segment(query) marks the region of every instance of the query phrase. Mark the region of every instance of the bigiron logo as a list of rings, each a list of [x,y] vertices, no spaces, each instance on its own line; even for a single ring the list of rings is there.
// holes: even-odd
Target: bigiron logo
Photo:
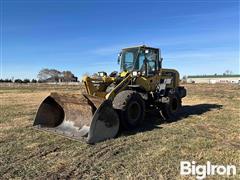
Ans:
[[[234,165],[212,165],[210,161],[206,161],[208,162],[204,165],[197,165],[195,161],[190,162],[188,161],[181,161],[180,164],[180,175],[185,175],[183,176],[190,175],[195,176],[197,180],[198,179],[203,179],[207,177],[208,176],[221,175],[228,176],[232,176],[236,175],[236,166]]]

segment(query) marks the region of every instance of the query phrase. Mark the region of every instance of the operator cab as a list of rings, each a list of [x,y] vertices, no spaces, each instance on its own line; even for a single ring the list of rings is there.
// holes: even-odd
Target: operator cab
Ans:
[[[159,54],[159,49],[154,48],[145,46],[146,45],[142,45],[142,46],[127,48],[121,50],[123,51],[119,54],[118,61],[120,64],[120,68],[121,72],[125,71],[126,72],[132,72],[136,71],[136,72],[146,76],[150,76],[155,74],[159,71],[161,67],[161,63],[162,59]]]

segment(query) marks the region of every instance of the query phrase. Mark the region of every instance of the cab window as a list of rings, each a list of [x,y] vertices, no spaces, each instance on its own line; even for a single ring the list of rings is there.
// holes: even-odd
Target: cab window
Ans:
[[[155,74],[156,68],[156,61],[158,57],[157,58],[157,54],[156,50],[149,49],[144,51],[140,54],[139,59],[139,66],[142,72],[145,73],[144,70],[145,72],[145,67],[144,60],[146,61],[147,65],[148,74],[151,75]]]
[[[150,74],[153,74],[155,72],[156,68],[157,52],[156,54],[155,50],[150,49],[148,53],[146,53],[146,57],[148,65],[148,70]]]

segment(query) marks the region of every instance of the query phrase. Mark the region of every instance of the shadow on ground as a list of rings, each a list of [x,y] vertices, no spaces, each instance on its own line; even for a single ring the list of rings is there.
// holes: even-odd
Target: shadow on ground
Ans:
[[[181,110],[177,113],[173,120],[173,122],[174,122],[185,119],[186,118],[193,115],[201,115],[209,111],[216,109],[222,109],[222,105],[216,104],[198,104],[196,105],[189,105],[183,106]],[[129,131],[123,131],[119,134],[122,135],[132,135],[137,133],[140,132],[150,131],[157,128],[160,129],[163,127],[158,126],[164,123],[164,119],[163,119],[158,111],[151,111],[146,114],[145,120],[143,124],[139,127],[133,130]]]

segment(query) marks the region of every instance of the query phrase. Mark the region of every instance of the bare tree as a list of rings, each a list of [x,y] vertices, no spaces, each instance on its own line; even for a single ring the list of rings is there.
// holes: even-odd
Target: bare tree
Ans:
[[[49,69],[45,68],[43,69],[39,72],[37,77],[38,77],[40,81],[45,81],[51,78],[51,79],[55,79],[58,80],[61,75],[61,72],[55,69]]]
[[[45,68],[41,70],[38,74],[39,83],[40,82],[47,82],[45,81],[52,82],[77,82],[77,77],[75,77],[73,73],[70,71],[65,71],[61,72],[55,69],[49,69]]]
[[[226,70],[224,74],[223,72],[223,75],[231,75],[232,73],[232,71],[230,70]]]
[[[72,72],[70,71],[63,71],[62,73],[64,81],[68,81],[66,82],[72,81],[76,78]]]

